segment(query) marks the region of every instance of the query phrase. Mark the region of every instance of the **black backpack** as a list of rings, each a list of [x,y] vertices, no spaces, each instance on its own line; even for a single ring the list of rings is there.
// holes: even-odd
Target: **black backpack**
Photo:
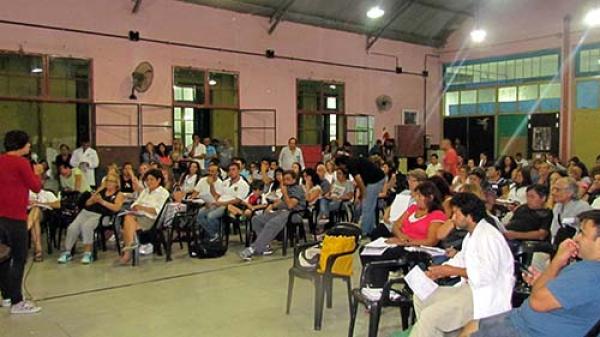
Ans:
[[[217,258],[222,256],[226,253],[228,248],[227,245],[220,241],[216,241],[212,242],[208,241],[203,241],[196,245],[190,248],[192,256],[198,258],[202,259],[209,258]]]

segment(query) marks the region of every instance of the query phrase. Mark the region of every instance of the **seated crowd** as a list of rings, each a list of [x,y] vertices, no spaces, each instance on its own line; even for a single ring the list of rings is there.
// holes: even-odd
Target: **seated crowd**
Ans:
[[[56,162],[57,178],[62,195],[77,194],[80,211],[68,226],[63,251],[58,259],[59,263],[69,263],[80,236],[83,246],[82,264],[93,263],[92,248],[95,230],[103,217],[121,214],[123,248],[119,263],[128,264],[137,245],[136,232],[167,225],[173,214],[185,208],[187,200],[200,205],[193,222],[208,243],[222,240],[223,220],[245,221],[252,230],[251,241],[238,255],[247,262],[257,256],[273,254],[272,245],[292,216],[310,217],[311,231],[317,238],[342,218],[360,223],[363,234],[373,240],[384,236],[394,246],[380,256],[360,256],[363,265],[379,260],[407,258],[407,246],[443,247],[447,252],[446,256],[436,258],[425,274],[433,280],[455,277],[461,279],[453,287],[441,286],[426,300],[414,299],[417,321],[408,335],[432,337],[456,333],[471,323],[475,336],[583,336],[600,318],[600,293],[594,288],[600,281],[600,165],[589,170],[576,156],[563,165],[556,156],[542,154],[529,162],[520,154],[500,158],[495,163],[482,153],[477,160],[464,158],[454,150],[450,141],[443,140],[444,159],[433,153],[428,164],[420,156],[415,166],[405,175],[398,171],[392,161],[384,161],[383,149],[372,148],[368,159],[349,156],[350,148],[329,144],[322,161],[313,167],[305,167],[302,153],[292,137],[277,160],[266,158],[258,162],[247,163],[243,158],[235,157],[229,143],[216,144],[209,138],[202,140],[196,135],[190,147],[184,148],[179,140],[175,140],[171,151],[163,144],[145,146],[137,172],[131,163],[108,166],[106,175],[96,187],[79,166],[72,167],[67,149],[62,147]],[[63,199],[45,190],[30,194],[29,224],[36,261],[42,261],[41,224],[46,212],[62,208]],[[522,275],[514,266],[520,245],[527,241],[546,242],[557,250],[543,271],[531,268]],[[518,308],[511,307],[515,278],[531,286],[531,296]],[[372,280],[371,287],[382,288],[392,270],[381,270]]]

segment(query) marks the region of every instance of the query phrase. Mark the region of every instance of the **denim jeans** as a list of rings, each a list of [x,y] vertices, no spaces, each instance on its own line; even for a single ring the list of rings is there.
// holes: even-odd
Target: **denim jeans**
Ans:
[[[363,234],[369,235],[375,227],[376,223],[376,217],[378,194],[382,191],[384,183],[384,179],[381,179],[380,181],[366,186],[366,194],[363,198],[361,206],[361,212],[362,216],[361,225]]]
[[[210,238],[215,235],[219,232],[220,221],[226,209],[225,206],[220,206],[218,207],[204,208],[199,211],[197,217],[197,222],[207,233]]]
[[[483,319],[479,320],[479,330],[470,336],[472,337],[519,337],[521,336],[519,332],[510,319],[510,315],[511,311]]]

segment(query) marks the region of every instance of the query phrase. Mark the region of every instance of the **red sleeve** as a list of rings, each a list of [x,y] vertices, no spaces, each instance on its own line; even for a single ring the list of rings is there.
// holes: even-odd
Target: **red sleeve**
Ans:
[[[34,174],[32,169],[27,161],[28,160],[23,159],[18,161],[20,175],[27,188],[35,193],[39,193],[41,189],[42,185],[40,178]]]
[[[405,212],[409,215],[410,215],[416,212],[417,206],[416,204],[413,204],[407,208]]]

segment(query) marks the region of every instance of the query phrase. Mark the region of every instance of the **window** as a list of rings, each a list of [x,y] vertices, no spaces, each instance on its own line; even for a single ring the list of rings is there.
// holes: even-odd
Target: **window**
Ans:
[[[205,95],[205,71],[189,68],[182,68],[176,67],[174,71],[174,84],[173,88],[174,92],[174,101],[179,102],[186,102],[198,104],[203,104],[206,102]]]
[[[224,71],[212,71],[187,67],[175,67],[173,71],[173,105],[174,136],[181,139],[185,146],[191,144],[193,134],[198,134],[202,137],[208,137],[229,140],[234,147],[238,147],[239,101],[238,74]]]
[[[49,93],[50,97],[77,99],[89,99],[91,96],[90,89],[91,85],[90,72],[90,60],[66,58],[50,58],[49,67]]]
[[[449,65],[445,67],[444,78],[447,86],[451,86],[464,84],[491,83],[498,81],[511,81],[527,79],[534,79],[542,77],[553,77],[558,75],[559,67],[559,51],[544,51],[541,55],[531,56],[515,55],[511,56],[507,56],[505,60],[482,60],[460,61],[464,64],[456,65]],[[600,58],[600,49],[598,49],[598,58]],[[600,63],[598,66],[600,71]]]
[[[521,101],[537,100],[538,96],[538,85],[527,85],[523,86],[520,86],[518,90],[519,90],[518,95],[518,100]]]
[[[458,114],[459,100],[459,92],[447,92],[445,95],[444,103],[445,101],[445,107],[444,111],[446,116],[449,116]]]
[[[343,140],[344,134],[343,111],[344,113],[344,84],[331,82],[308,80],[297,80],[298,136],[299,143],[316,145],[326,143],[333,139]]]
[[[174,107],[174,137],[182,140],[183,144],[187,145],[191,144],[193,140],[194,128],[194,108],[188,108]]]
[[[501,102],[513,102],[517,101],[517,87],[503,87],[498,89],[498,101]]]
[[[0,101],[0,138],[7,131],[11,129],[22,129],[29,133],[32,145],[32,151],[36,153],[39,159],[46,159],[46,148],[52,147],[56,149],[61,142],[74,148],[80,139],[85,138],[90,139],[90,105],[92,96],[91,89],[91,60],[62,57],[51,57],[47,55],[31,55],[19,53],[0,53],[0,95],[11,99]],[[77,100],[77,103],[56,103],[57,99]]]
[[[238,107],[238,78],[236,74],[211,72],[209,75],[210,104],[214,106],[233,107]]]

